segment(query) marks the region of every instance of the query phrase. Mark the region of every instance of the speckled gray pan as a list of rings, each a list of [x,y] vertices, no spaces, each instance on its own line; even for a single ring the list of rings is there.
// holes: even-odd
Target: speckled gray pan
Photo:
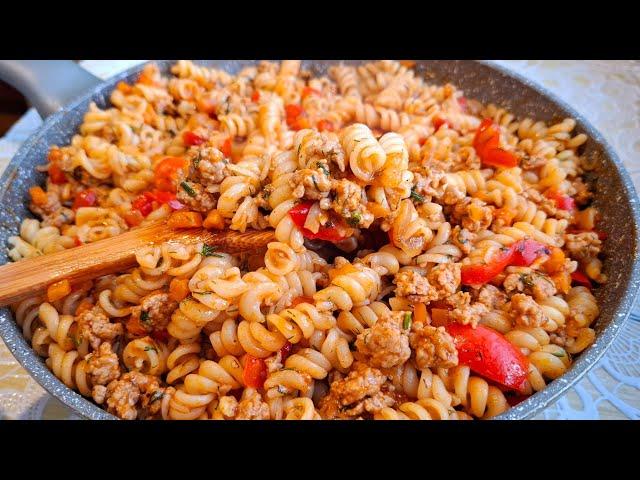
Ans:
[[[609,233],[605,246],[605,271],[609,276],[609,282],[595,291],[601,310],[601,315],[595,326],[597,333],[596,342],[582,353],[565,375],[549,384],[546,388],[497,418],[504,419],[524,419],[534,416],[568,390],[598,361],[615,338],[629,313],[639,286],[638,225],[638,200],[631,179],[617,156],[598,132],[570,107],[540,87],[519,76],[483,62],[461,61],[418,61],[416,69],[432,83],[450,82],[463,89],[466,96],[505,107],[517,115],[550,121],[572,116],[578,123],[577,130],[590,136],[583,153],[599,164],[595,172],[595,204],[602,213],[601,229]],[[143,67],[138,66],[116,76],[73,101],[65,108],[47,119],[41,128],[22,145],[0,180],[0,244],[5,247],[8,237],[17,233],[20,219],[30,215],[27,208],[27,190],[31,185],[45,181],[43,175],[35,172],[34,167],[45,163],[49,146],[67,144],[78,127],[90,101],[94,101],[101,107],[107,106],[110,93],[119,80],[132,81]],[[0,333],[16,358],[46,390],[83,417],[94,419],[115,419],[111,415],[67,387],[52,374],[23,338],[9,310],[4,308],[0,313]],[[201,62],[234,72],[255,61],[213,61]],[[333,61],[307,61],[304,66],[317,73],[324,73]],[[173,62],[161,61],[159,65],[165,73]],[[7,262],[6,249],[1,248],[0,263]]]

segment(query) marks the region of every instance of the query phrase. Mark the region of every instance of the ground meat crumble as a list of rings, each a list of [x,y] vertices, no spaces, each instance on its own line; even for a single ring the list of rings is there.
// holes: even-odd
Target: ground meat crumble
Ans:
[[[368,328],[358,335],[355,345],[358,351],[367,359],[367,363],[374,367],[385,368],[389,368],[406,362],[409,358],[411,354],[409,343],[408,331],[403,328],[403,320],[407,312],[399,311],[395,311],[381,318],[370,328]]]
[[[415,322],[412,326],[410,336],[410,344],[415,353],[415,359],[416,365],[419,369],[432,368],[449,368],[458,365],[458,357],[453,338],[447,333],[444,327],[436,327],[419,322]]]

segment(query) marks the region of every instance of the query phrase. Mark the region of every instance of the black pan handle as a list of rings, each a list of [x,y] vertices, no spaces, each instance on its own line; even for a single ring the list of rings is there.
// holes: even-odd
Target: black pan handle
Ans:
[[[57,111],[80,94],[99,84],[101,80],[90,73],[71,60],[0,60],[0,79],[8,83],[21,92],[36,109],[43,119]]]

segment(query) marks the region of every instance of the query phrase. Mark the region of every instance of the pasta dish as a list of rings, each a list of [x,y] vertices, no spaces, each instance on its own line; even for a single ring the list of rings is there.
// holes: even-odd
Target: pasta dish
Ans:
[[[494,417],[543,388],[570,368],[573,358],[594,342],[599,308],[591,290],[606,281],[600,252],[607,233],[597,230],[598,215],[589,186],[594,160],[580,154],[587,135],[574,133],[574,119],[549,122],[515,116],[496,105],[478,103],[451,84],[432,85],[414,71],[412,62],[378,61],[357,66],[335,64],[321,77],[304,70],[301,61],[261,62],[232,73],[179,60],[165,77],[154,63],[147,64],[133,84],[118,83],[105,110],[92,103],[70,144],[51,147],[45,164],[46,184],[29,189],[32,218],[22,220],[19,235],[10,238],[9,253],[14,262],[115,236],[137,226],[164,221],[174,227],[240,231],[274,229],[276,238],[264,248],[233,255],[207,244],[158,243],[136,251],[137,267],[73,286],[64,280],[50,286],[46,293],[12,305],[17,323],[37,354],[64,384],[122,419],[482,419]]]

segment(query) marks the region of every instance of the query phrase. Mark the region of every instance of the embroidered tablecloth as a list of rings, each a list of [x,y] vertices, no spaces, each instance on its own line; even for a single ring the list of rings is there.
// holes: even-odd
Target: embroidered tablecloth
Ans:
[[[618,153],[633,177],[636,188],[640,188],[640,61],[515,61],[495,61],[528,77],[551,90],[585,116],[606,138]],[[605,356],[578,384],[559,400],[535,418],[542,419],[640,419],[640,307],[636,305],[630,318]],[[41,388],[17,362],[0,339],[0,419],[78,419],[76,415]],[[41,123],[40,116],[31,108],[0,141],[0,174],[19,146]],[[142,61],[96,61],[88,60],[81,63],[87,70],[105,79]]]

